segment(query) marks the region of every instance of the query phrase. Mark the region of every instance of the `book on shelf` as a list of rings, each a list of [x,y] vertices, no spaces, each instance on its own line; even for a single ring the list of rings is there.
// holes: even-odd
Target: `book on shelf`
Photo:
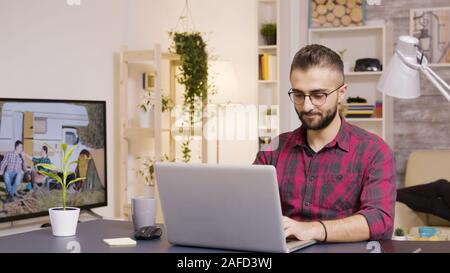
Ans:
[[[259,79],[265,81],[273,81],[277,80],[277,56],[271,54],[265,53],[261,54],[259,54]]]
[[[350,103],[345,104],[346,111],[345,112],[345,116],[348,118],[369,118],[373,116],[375,112],[375,105],[363,102],[354,102]]]

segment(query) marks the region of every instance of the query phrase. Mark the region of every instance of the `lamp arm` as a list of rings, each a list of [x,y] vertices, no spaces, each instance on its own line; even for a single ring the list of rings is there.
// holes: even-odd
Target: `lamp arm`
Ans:
[[[430,81],[446,98],[450,103],[450,95],[449,93],[450,89],[449,85],[442,80],[438,75],[427,66],[422,66],[421,70]]]
[[[422,59],[422,64],[416,64],[407,59],[404,54],[399,50],[396,50],[396,54],[405,65],[413,69],[422,71],[425,75],[430,81],[442,94],[450,103],[450,89],[449,85],[438,76],[434,71],[429,68],[427,59],[423,56],[421,52],[418,52],[417,57],[418,59]]]

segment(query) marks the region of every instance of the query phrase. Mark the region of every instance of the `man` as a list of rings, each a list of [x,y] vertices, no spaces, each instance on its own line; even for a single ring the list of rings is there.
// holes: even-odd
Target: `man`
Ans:
[[[347,122],[338,113],[338,105],[344,102],[347,86],[344,81],[343,64],[339,56],[329,48],[319,45],[309,45],[297,52],[291,66],[290,80],[292,87],[288,94],[303,125],[294,131],[282,134],[272,142],[278,145],[271,150],[261,151],[257,154],[254,164],[269,164],[276,167],[283,213],[283,223],[286,237],[295,237],[300,240],[313,239],[324,242],[346,242],[385,239],[390,238],[392,234],[396,193],[394,177],[395,163],[392,152],[386,143],[379,137]]]
[[[4,158],[0,165],[0,175],[4,175],[4,179],[8,195],[8,201],[12,201],[15,196],[17,196],[16,192],[19,186],[21,185],[26,168],[26,163],[23,157],[23,143],[18,140],[15,143],[14,150],[6,153]]]
[[[33,191],[32,195],[33,195],[34,198],[37,190],[37,185],[41,184],[45,181],[46,177],[46,176],[39,173],[38,171],[44,171],[49,172],[51,171],[41,166],[37,166],[31,173],[31,187]],[[38,164],[51,164],[51,161],[48,156],[48,147],[44,145],[43,145],[40,152],[40,157],[30,157],[29,155],[25,154],[24,155],[32,161],[34,166]]]

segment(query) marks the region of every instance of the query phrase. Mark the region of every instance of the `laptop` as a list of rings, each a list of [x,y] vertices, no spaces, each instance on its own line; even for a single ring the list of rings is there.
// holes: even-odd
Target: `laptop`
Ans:
[[[166,228],[168,239],[171,244],[190,246],[261,252],[292,252],[316,243],[316,240],[302,241],[285,239],[282,223],[282,214],[275,167],[266,165],[230,165],[171,163],[157,162],[154,166]]]

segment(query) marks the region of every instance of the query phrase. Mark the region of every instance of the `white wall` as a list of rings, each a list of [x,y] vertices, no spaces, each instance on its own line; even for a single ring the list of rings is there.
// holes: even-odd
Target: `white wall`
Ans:
[[[115,206],[116,162],[117,151],[114,144],[117,140],[116,133],[116,102],[114,94],[117,93],[117,73],[114,63],[114,54],[119,51],[120,45],[124,43],[124,28],[125,2],[121,0],[83,0],[81,7],[68,6],[65,0],[0,0],[0,97],[25,98],[33,98],[106,100],[107,106],[108,189],[109,206],[96,211],[106,216],[113,216],[116,210]]]

